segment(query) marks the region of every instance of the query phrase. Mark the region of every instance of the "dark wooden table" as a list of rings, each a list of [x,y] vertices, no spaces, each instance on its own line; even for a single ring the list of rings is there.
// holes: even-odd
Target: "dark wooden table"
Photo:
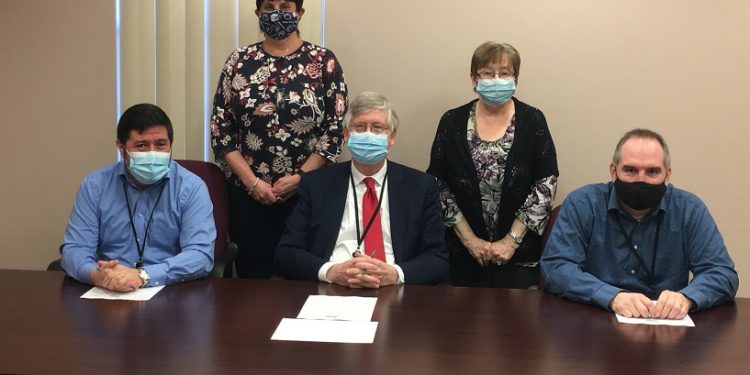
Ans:
[[[750,369],[750,299],[692,314],[696,328],[617,324],[612,314],[595,307],[569,302],[538,291],[499,290],[449,287],[391,287],[376,291],[356,291],[310,282],[222,279],[209,279],[168,286],[148,302],[85,300],[78,298],[90,287],[65,278],[62,273],[38,271],[0,271],[0,373],[119,374],[169,373],[286,374],[501,374],[743,374]],[[344,344],[270,341],[271,336],[282,317],[295,317],[310,294],[378,296],[378,300],[373,319],[379,322],[374,344]]]

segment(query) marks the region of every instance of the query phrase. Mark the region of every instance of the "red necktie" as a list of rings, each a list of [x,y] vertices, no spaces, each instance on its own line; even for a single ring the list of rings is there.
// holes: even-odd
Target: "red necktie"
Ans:
[[[381,222],[380,212],[374,213],[378,204],[378,197],[374,187],[375,180],[370,177],[365,177],[364,182],[367,188],[363,197],[362,203],[363,209],[363,227],[366,227],[373,215],[375,213],[376,215],[371,226],[367,232],[364,240],[365,248],[365,252],[370,256],[385,262],[385,255]]]

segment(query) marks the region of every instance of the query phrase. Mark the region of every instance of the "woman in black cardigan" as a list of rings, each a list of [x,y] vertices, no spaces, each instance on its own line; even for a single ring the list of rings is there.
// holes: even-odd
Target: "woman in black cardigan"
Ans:
[[[446,232],[446,241],[450,250],[450,276],[452,285],[515,288],[528,288],[537,285],[539,274],[538,262],[541,254],[540,242],[555,195],[558,173],[555,149],[543,112],[514,98],[520,67],[520,56],[515,48],[505,43],[486,42],[476,49],[472,58],[470,76],[479,99],[446,112],[441,119],[433,144],[428,172],[436,177],[440,186],[445,224],[453,229]]]

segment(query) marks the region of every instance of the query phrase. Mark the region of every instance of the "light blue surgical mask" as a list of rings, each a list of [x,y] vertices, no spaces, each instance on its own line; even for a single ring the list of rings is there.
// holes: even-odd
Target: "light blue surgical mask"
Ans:
[[[171,159],[171,154],[167,152],[150,151],[148,152],[128,152],[129,160],[128,169],[134,178],[141,183],[147,185],[155,184],[164,178],[168,172]]]
[[[371,165],[379,162],[385,158],[388,152],[388,134],[377,134],[367,131],[365,132],[350,132],[350,133],[347,145],[350,152],[355,160],[363,164]]]
[[[482,100],[487,104],[494,106],[500,105],[506,103],[515,94],[516,86],[514,79],[479,79],[477,82],[476,90]]]

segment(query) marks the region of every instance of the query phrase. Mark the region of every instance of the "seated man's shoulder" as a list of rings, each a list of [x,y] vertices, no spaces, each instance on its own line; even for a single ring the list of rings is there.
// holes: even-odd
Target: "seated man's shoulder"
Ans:
[[[580,205],[584,204],[587,205],[592,205],[601,202],[606,202],[611,188],[611,184],[605,183],[595,183],[591,184],[585,185],[569,193],[565,200],[566,203]]]
[[[173,161],[174,168],[174,172],[178,183],[192,186],[195,185],[206,185],[203,179],[195,173],[184,167],[179,163]]]
[[[330,164],[305,174],[303,180],[308,185],[311,183],[315,185],[333,183],[333,176],[343,175],[350,167],[350,163],[342,162]]]
[[[704,204],[702,200],[695,194],[691,192],[678,188],[670,184],[668,187],[668,191],[671,191],[670,198],[671,199],[670,204],[675,204],[685,206],[703,206]]]
[[[408,181],[412,182],[416,182],[429,183],[435,180],[435,177],[422,171],[392,161],[388,161],[388,168],[391,169],[394,173],[398,173],[404,176]]]
[[[101,188],[105,185],[110,183],[114,178],[118,178],[118,167],[121,162],[113,162],[97,169],[90,173],[84,177],[81,184],[82,186],[90,189],[93,188]]]

